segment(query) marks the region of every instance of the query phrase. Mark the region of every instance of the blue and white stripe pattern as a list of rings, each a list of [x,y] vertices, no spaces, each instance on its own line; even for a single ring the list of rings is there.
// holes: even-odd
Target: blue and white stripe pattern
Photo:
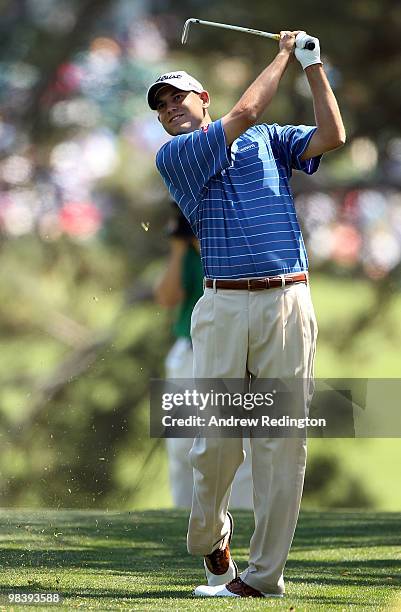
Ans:
[[[217,120],[207,127],[191,133],[177,136],[161,148],[156,157],[156,164],[172,196],[190,223],[201,244],[201,254],[204,273],[208,278],[235,279],[285,274],[307,270],[308,262],[304,243],[296,214],[289,182],[293,168],[312,174],[319,166],[320,156],[304,161],[299,160],[316,128],[311,126],[284,126],[263,124],[252,127],[245,132],[228,148],[221,120]]]

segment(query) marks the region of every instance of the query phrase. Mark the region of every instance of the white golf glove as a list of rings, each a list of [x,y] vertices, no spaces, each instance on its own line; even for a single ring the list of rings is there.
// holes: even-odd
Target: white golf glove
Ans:
[[[309,66],[315,64],[322,63],[320,57],[320,48],[319,39],[311,36],[302,31],[298,33],[296,37],[295,48],[295,53],[296,57],[301,64],[304,70]],[[314,49],[309,49],[304,47],[309,43],[314,43]]]

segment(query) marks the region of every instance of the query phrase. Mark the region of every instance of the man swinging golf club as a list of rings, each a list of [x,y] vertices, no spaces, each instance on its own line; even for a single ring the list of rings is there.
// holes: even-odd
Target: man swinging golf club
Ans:
[[[200,242],[206,289],[193,310],[191,333],[194,352],[194,378],[244,378],[249,374],[257,378],[312,378],[317,328],[308,285],[308,262],[289,184],[293,168],[311,174],[317,170],[322,154],[341,146],[345,141],[345,132],[339,109],[320,60],[319,40],[301,32],[281,31],[278,54],[248,88],[229,113],[214,122],[209,115],[210,96],[202,85],[184,71],[175,71],[161,76],[148,90],[147,99],[166,131],[174,137],[157,153],[156,164],[171,194],[190,223]],[[279,597],[285,593],[283,572],[295,530],[303,487],[306,459],[306,440],[302,437],[251,438],[255,528],[251,541],[248,566],[239,576],[229,548],[234,524],[228,510],[231,482],[243,458],[242,438],[197,437],[190,454],[194,472],[194,492],[187,539],[188,552],[204,557],[207,585],[196,587],[196,596]],[[306,74],[313,97],[316,126],[257,124],[259,117],[269,106],[294,51]],[[306,408],[311,393],[306,386],[302,401]]]

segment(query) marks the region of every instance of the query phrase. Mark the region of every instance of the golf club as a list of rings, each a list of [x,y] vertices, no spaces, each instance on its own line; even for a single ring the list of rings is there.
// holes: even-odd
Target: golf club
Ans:
[[[263,31],[237,26],[202,20],[195,18],[189,18],[185,23],[183,29],[181,41],[183,45],[187,42],[188,38],[189,31],[191,24],[197,24],[221,28],[225,29],[232,30],[264,37],[279,41],[280,39],[280,35]],[[311,41],[306,43],[305,48],[309,50],[313,50],[315,46],[315,42]]]

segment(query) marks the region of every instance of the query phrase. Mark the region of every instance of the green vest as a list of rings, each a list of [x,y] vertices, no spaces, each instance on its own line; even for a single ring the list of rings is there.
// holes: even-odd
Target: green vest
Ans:
[[[173,332],[176,337],[186,337],[190,338],[190,328],[192,311],[196,303],[203,294],[203,270],[199,253],[193,245],[189,244],[188,248],[183,258],[182,267],[182,274],[181,281],[185,296],[178,309],[177,317],[173,328]]]

